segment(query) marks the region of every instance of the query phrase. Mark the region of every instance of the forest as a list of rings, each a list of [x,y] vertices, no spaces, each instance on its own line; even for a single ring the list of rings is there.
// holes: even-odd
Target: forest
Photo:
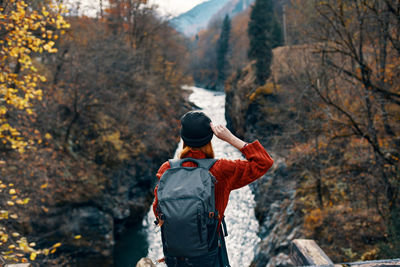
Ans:
[[[294,237],[314,239],[335,262],[400,258],[400,75],[400,0],[257,0],[246,10],[233,16],[226,14],[213,17],[207,27],[191,37],[182,35],[145,0],[109,0],[108,6],[99,1],[99,12],[95,17],[71,13],[61,1],[45,0],[0,0],[0,266],[6,263],[30,263],[34,266],[113,266],[113,246],[125,229],[140,224],[152,201],[156,172],[161,163],[172,155],[179,140],[179,118],[185,112],[194,108],[182,86],[191,85],[225,92],[227,126],[238,136],[247,140],[259,139],[273,156],[284,160],[288,175],[282,178],[293,181],[294,226],[298,229]],[[260,183],[256,215],[261,225],[267,216],[268,187]],[[267,266],[265,261],[251,266]]]
[[[186,52],[185,41],[164,21],[157,19],[152,8],[142,8],[143,1],[110,1],[110,5],[100,17],[71,16],[62,4],[54,5],[53,1],[1,1],[0,33],[1,67],[0,86],[1,106],[0,130],[1,146],[0,150],[1,202],[1,256],[4,261],[21,262],[35,261],[39,265],[51,266],[76,265],[76,259],[84,256],[89,262],[91,256],[109,259],[114,241],[114,220],[129,224],[139,219],[145,208],[140,206],[150,201],[152,177],[158,166],[173,151],[178,134],[177,129],[168,126],[175,124],[182,113],[190,108],[183,99],[179,85],[186,83],[184,56]]]

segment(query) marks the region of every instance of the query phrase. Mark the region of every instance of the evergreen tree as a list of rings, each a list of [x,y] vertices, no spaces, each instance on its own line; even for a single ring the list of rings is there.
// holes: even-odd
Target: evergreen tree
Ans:
[[[270,75],[270,67],[272,60],[272,49],[278,46],[282,43],[282,35],[280,27],[275,15],[273,1],[271,0],[256,0],[251,12],[248,28],[248,33],[250,41],[250,47],[248,53],[249,59],[255,59],[256,61],[255,65],[256,71],[256,83],[260,85],[264,84]]]
[[[217,89],[222,89],[223,87],[224,82],[226,78],[226,71],[228,63],[227,62],[227,55],[229,47],[229,39],[231,26],[231,22],[229,17],[227,14],[224,19],[220,36],[217,45],[217,63],[216,65],[218,74],[217,79]]]

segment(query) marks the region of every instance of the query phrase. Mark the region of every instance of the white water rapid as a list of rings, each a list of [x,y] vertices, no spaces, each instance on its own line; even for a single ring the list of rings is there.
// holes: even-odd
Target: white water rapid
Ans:
[[[254,256],[254,248],[260,240],[257,234],[259,225],[255,217],[254,210],[255,204],[254,197],[249,187],[246,187],[233,191],[230,196],[228,205],[225,214],[225,218],[229,235],[226,240],[230,263],[231,267],[242,267],[249,266]],[[218,93],[195,87],[187,87],[186,89],[194,91],[189,98],[191,102],[200,107],[204,113],[210,117],[214,124],[222,124],[226,125],[225,116],[225,94]],[[143,221],[143,227],[147,234],[147,238],[149,246],[148,253],[148,257],[154,261],[163,257],[161,239],[160,229],[154,225],[154,215],[151,208],[148,214]],[[243,158],[242,153],[227,143],[220,140],[214,136],[212,140],[213,147],[216,158],[227,158],[232,159]],[[182,143],[180,143],[174,157],[176,157],[182,147]]]

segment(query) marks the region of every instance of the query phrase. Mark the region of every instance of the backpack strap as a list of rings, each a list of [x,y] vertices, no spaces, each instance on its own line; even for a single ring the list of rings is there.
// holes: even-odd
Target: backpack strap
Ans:
[[[198,166],[199,167],[204,168],[208,170],[212,167],[217,160],[218,159],[201,159],[189,158],[186,158],[182,159],[170,159],[169,162],[171,168],[177,168],[181,167],[184,162],[193,162],[197,164]]]
[[[219,245],[218,248],[218,257],[219,263],[221,267],[230,267],[226,244],[225,242],[225,238],[228,234],[227,233],[225,220],[223,217],[222,222],[222,229],[220,229],[220,233],[218,236]]]
[[[171,168],[176,168],[180,167],[180,161],[182,160],[178,159],[170,159],[168,160]]]
[[[200,159],[199,162],[198,166],[204,168],[208,170],[212,167],[217,160],[218,159]]]
[[[223,229],[222,227],[223,232],[222,232],[224,237],[228,236],[228,235],[225,219],[225,215],[222,220],[222,225]]]
[[[223,235],[219,235],[219,241],[218,252],[218,256],[219,266],[224,267],[231,267],[229,261],[225,239]]]

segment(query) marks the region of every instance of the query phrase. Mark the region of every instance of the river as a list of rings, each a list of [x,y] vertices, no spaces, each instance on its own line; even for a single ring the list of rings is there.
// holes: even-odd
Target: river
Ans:
[[[230,196],[229,203],[225,212],[225,217],[229,235],[226,239],[228,252],[230,261],[232,267],[240,267],[249,266],[254,256],[254,249],[256,245],[260,240],[257,234],[259,225],[255,217],[254,210],[255,204],[254,197],[249,187],[247,186],[237,190],[233,191]],[[161,240],[159,228],[155,226],[153,222],[155,218],[150,207],[149,211],[143,222],[142,229],[134,229],[124,235],[123,240],[119,241],[116,248],[115,259],[116,266],[135,266],[138,257],[145,256],[146,251],[148,257],[154,261],[163,257]],[[211,91],[195,87],[187,87],[183,89],[194,91],[188,99],[203,110],[202,111],[210,117],[214,124],[222,124],[226,125],[225,114],[225,94]],[[230,145],[214,137],[212,140],[213,147],[216,158],[228,158],[232,159],[243,158],[242,154],[236,149]],[[183,143],[179,143],[175,156],[179,153]],[[166,266],[163,263],[156,266]]]

